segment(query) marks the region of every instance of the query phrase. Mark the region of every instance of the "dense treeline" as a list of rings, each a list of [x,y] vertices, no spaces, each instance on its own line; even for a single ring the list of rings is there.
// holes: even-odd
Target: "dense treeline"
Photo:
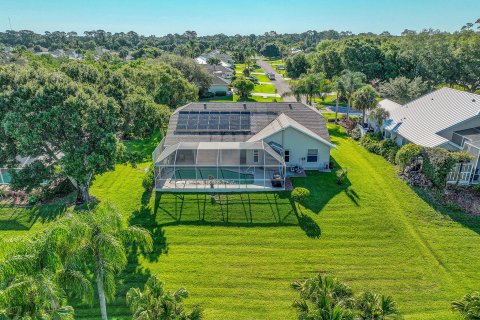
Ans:
[[[317,47],[317,52],[308,55],[309,67],[315,72],[323,72],[330,78],[337,76],[345,69],[360,72],[366,75],[367,81],[372,82],[384,81],[401,76],[411,79],[420,77],[434,85],[442,85],[459,86],[466,90],[474,92],[480,88],[480,32],[465,30],[452,34],[442,33],[434,31],[427,31],[417,34],[410,34],[400,37],[357,37],[335,41],[321,41]]]
[[[339,32],[332,30],[318,32],[311,30],[303,33],[287,34],[277,34],[274,30],[261,35],[239,35],[229,36],[222,34],[198,37],[196,31],[187,31],[182,34],[170,34],[163,36],[144,36],[132,31],[128,32],[113,33],[102,30],[85,31],[82,35],[75,32],[65,32],[57,31],[40,34],[27,30],[16,31],[8,30],[0,33],[0,43],[10,46],[24,46],[28,48],[39,46],[53,50],[57,49],[90,50],[100,47],[117,51],[124,49],[134,51],[150,47],[191,56],[209,49],[233,50],[237,48],[250,47],[258,52],[266,43],[273,42],[289,46],[295,45],[301,48],[314,48],[319,41],[327,39],[338,39],[351,36],[352,32]]]

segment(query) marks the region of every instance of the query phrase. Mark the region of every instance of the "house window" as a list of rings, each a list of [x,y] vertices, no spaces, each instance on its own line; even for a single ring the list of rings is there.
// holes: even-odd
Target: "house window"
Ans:
[[[287,163],[291,162],[290,161],[290,152],[289,150],[285,150],[284,153],[284,161]]]
[[[253,161],[254,163],[258,163],[259,161],[259,151],[257,150],[253,150]]]
[[[308,149],[307,160],[307,162],[317,162],[318,160],[318,149]]]

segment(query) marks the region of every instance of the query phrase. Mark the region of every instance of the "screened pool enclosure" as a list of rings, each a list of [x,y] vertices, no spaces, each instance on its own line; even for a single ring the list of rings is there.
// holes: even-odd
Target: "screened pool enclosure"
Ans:
[[[285,186],[285,163],[282,157],[267,144],[262,141],[256,142],[180,142],[174,145],[166,147],[160,144],[153,154],[155,173],[155,186],[157,191],[202,191],[206,192],[253,191],[284,190]]]

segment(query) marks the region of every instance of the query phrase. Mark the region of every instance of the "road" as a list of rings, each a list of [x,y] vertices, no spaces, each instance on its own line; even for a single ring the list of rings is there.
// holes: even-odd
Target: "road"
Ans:
[[[257,57],[256,59],[256,63],[266,72],[275,74],[275,79],[277,80],[273,80],[270,82],[274,85],[277,90],[277,92],[280,96],[291,91],[291,89],[288,82],[269,64],[265,61],[264,62],[261,58]],[[296,102],[296,99],[292,96],[286,96],[282,99],[287,102]]]

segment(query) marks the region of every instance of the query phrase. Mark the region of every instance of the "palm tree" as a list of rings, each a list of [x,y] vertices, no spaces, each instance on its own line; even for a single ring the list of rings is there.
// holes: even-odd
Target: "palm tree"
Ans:
[[[146,251],[151,251],[153,242],[150,233],[146,230],[142,228],[134,226],[126,227],[122,217],[118,210],[108,203],[98,207],[93,211],[77,215],[73,217],[70,225],[71,233],[73,236],[72,241],[80,245],[69,252],[69,264],[75,266],[80,270],[94,275],[97,288],[102,319],[107,320],[107,312],[106,305],[107,299],[113,298],[116,289],[115,280],[115,275],[122,271],[126,267],[127,261],[126,244],[135,243]]]
[[[385,296],[376,294],[372,292],[366,292],[361,295],[357,301],[357,307],[359,311],[359,315],[358,318],[362,320],[390,320],[401,319],[395,302],[390,296]]]
[[[336,100],[335,119],[335,123],[337,123],[338,119],[339,100],[340,96],[344,95],[345,93],[345,88],[341,77],[336,76],[332,79],[333,89],[335,90],[336,94]]]
[[[353,72],[349,70],[344,70],[341,75],[341,80],[343,84],[345,92],[347,99],[347,121],[350,116],[350,110],[352,97],[356,90],[357,90],[364,85],[365,77],[364,73],[358,72]]]
[[[350,287],[331,277],[319,274],[315,277],[301,282],[293,282],[292,287],[300,293],[300,300],[294,301],[294,306],[299,312],[299,319],[354,319],[350,310],[354,304],[353,293]]]
[[[209,57],[207,60],[207,64],[212,65],[213,65],[214,69],[215,72],[216,65],[217,66],[221,64],[221,63],[220,59],[219,59],[215,57]]]
[[[377,94],[374,88],[370,85],[365,85],[353,94],[353,101],[355,108],[362,111],[362,125],[365,126],[365,115],[367,110],[371,110],[375,108],[377,104],[376,98]]]
[[[199,320],[203,318],[203,311],[196,305],[190,313],[186,313],[181,302],[188,297],[188,293],[185,289],[181,288],[172,293],[164,291],[164,283],[160,281],[156,276],[151,276],[147,281],[143,290],[143,291],[138,288],[131,288],[126,295],[126,299],[127,303],[130,307],[133,314],[133,320],[155,320],[159,319],[172,320],[180,319],[187,320]]]
[[[480,292],[474,291],[464,296],[462,300],[453,301],[451,305],[452,310],[460,313],[465,320],[480,320]]]
[[[53,225],[29,240],[16,240],[16,247],[8,254],[6,258],[0,265],[0,312],[7,319],[29,318],[56,319],[68,320],[73,318],[73,308],[67,304],[67,292],[89,302],[92,301],[93,291],[90,282],[82,274],[70,269],[65,259],[65,253],[70,246],[68,239],[68,229],[62,221]]]
[[[383,136],[383,130],[382,128],[386,120],[388,120],[390,116],[390,113],[386,110],[382,108],[377,107],[370,113],[369,118],[373,120],[378,130],[380,130],[380,132]]]

